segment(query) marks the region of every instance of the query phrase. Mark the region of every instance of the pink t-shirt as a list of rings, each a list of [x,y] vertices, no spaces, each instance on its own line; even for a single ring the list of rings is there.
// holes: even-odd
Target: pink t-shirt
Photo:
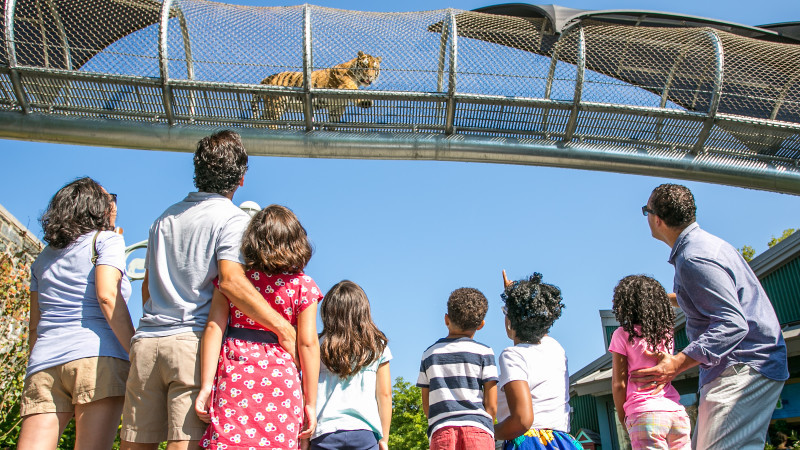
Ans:
[[[635,338],[632,345],[628,340],[629,335],[621,326],[613,333],[609,347],[610,351],[627,357],[629,379],[627,383],[626,400],[623,406],[626,416],[637,413],[657,411],[680,411],[685,408],[679,403],[679,395],[677,391],[671,384],[667,384],[664,389],[657,394],[651,394],[652,390],[639,390],[640,385],[630,381],[630,373],[635,370],[652,367],[657,364],[657,358],[645,356],[647,344],[642,338]],[[672,353],[674,344],[671,339],[666,345],[662,344],[656,349],[659,351]]]

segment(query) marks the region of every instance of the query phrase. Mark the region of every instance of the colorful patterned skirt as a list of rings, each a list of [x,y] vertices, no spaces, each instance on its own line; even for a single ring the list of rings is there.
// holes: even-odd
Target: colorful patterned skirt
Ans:
[[[527,432],[513,440],[508,440],[504,442],[503,450],[583,450],[582,445],[569,434],[561,431],[555,430],[543,429],[539,430],[530,428]]]

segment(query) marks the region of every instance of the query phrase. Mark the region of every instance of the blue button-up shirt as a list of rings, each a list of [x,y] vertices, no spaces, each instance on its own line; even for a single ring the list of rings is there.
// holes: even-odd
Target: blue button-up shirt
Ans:
[[[695,222],[682,231],[674,245],[669,260],[675,267],[674,289],[679,304],[686,316],[686,330],[690,343],[682,352],[700,363],[700,386],[712,381],[727,367],[741,363],[748,365],[770,379],[779,380],[788,380],[787,350],[775,312],[759,281],[747,263],[735,248],[721,239],[702,230]]]

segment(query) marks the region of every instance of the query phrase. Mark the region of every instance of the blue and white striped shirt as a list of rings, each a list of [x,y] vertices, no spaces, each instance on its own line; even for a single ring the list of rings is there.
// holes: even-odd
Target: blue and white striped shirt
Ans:
[[[447,426],[473,426],[484,430],[493,436],[493,419],[485,410],[483,404],[483,385],[489,382],[497,381],[497,370],[492,348],[468,338],[444,338],[439,340],[425,351],[422,357],[417,387],[429,389],[428,437],[438,429]]]

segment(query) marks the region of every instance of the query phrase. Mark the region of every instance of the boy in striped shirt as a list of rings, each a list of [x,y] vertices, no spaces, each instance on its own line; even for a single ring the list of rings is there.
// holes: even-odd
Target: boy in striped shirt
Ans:
[[[431,450],[459,449],[472,450],[490,450],[495,448],[493,424],[496,413],[497,375],[493,349],[472,339],[477,331],[483,327],[488,305],[486,297],[475,288],[461,288],[452,292],[448,300],[445,323],[449,331],[448,336],[437,341],[423,353],[417,386],[421,388],[423,408],[428,418],[428,433]]]

